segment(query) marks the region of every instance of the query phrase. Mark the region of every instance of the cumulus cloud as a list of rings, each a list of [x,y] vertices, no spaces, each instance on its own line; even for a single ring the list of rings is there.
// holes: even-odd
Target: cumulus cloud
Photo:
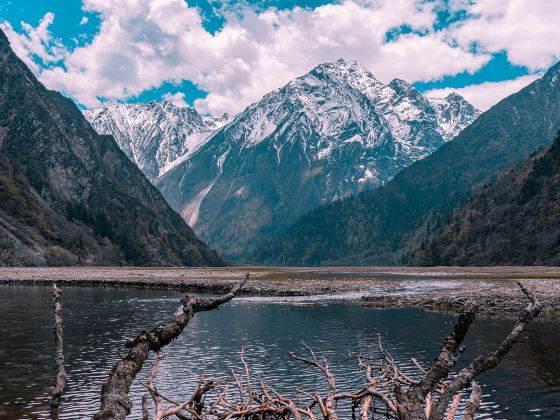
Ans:
[[[19,35],[7,21],[0,22],[0,29],[2,29],[9,39],[12,47],[15,52],[35,73],[39,73],[43,67],[59,61],[65,58],[69,54],[60,41],[54,39],[48,27],[54,22],[55,17],[53,13],[47,13],[40,21],[36,28],[24,22],[21,22],[23,33]]]
[[[173,94],[169,93],[163,95],[163,99],[171,103],[180,108],[184,108],[189,106],[187,102],[186,101],[185,94],[181,92],[178,92]]]
[[[560,5],[559,1],[509,0],[478,0],[464,8],[473,17],[456,25],[453,33],[459,43],[464,47],[471,45],[487,52],[506,51],[508,58],[513,64],[522,65],[532,70],[547,68],[560,58],[560,42],[558,42],[558,28],[560,20]]]
[[[209,94],[194,103],[200,112],[215,114],[238,112],[270,91],[307,72],[320,63],[343,58],[360,61],[384,82],[396,77],[412,82],[436,80],[446,75],[477,71],[489,60],[492,52],[506,48],[510,57],[524,56],[521,36],[514,37],[514,44],[508,44],[506,29],[500,29],[498,40],[491,42],[487,32],[497,22],[497,28],[505,28],[512,22],[522,25],[515,7],[509,5],[523,0],[481,0],[477,2],[453,0],[447,4],[455,11],[467,10],[473,18],[445,29],[435,30],[434,25],[442,1],[428,2],[417,0],[347,0],[314,8],[295,7],[289,10],[267,9],[256,11],[244,3],[226,16],[226,22],[218,32],[210,33],[204,28],[199,9],[190,6],[183,0],[83,0],[84,11],[99,14],[101,21],[99,32],[89,44],[75,48],[72,52],[60,51],[47,29],[54,16],[45,17],[37,29],[26,25],[23,35],[12,30],[8,35],[18,54],[23,56],[49,88],[65,91],[86,107],[96,107],[105,102],[121,101],[160,86],[166,81],[178,84],[187,79]],[[548,63],[558,47],[548,41],[539,52],[533,51],[535,61],[529,68],[540,68]],[[64,66],[33,66],[33,57],[42,56],[52,63],[55,57],[64,57]],[[408,33],[387,40],[387,32],[404,27],[408,28]],[[547,13],[534,15],[530,20],[543,19],[540,23],[549,29]],[[185,95],[169,97],[179,103],[186,100]],[[525,36],[535,28],[531,28],[519,32]],[[472,48],[475,42],[481,48]]]
[[[479,84],[466,86],[466,87],[457,89],[449,88],[432,90],[424,93],[429,97],[441,98],[446,96],[452,92],[458,93],[480,110],[485,111],[504,98],[520,90],[531,83],[540,76],[536,74],[531,75],[522,76],[512,80],[497,82],[487,82]]]

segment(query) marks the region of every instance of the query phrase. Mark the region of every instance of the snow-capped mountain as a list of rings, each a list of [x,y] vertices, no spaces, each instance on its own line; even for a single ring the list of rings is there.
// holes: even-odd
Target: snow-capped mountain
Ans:
[[[459,134],[462,130],[476,119],[482,113],[461,96],[455,93],[450,93],[446,98],[429,98],[430,103],[436,111],[437,122],[439,127],[439,132],[446,141],[450,140]]]
[[[178,107],[167,101],[154,101],[147,103],[125,104],[111,105],[103,108],[84,111],[85,117],[99,134],[113,135],[120,147],[126,154],[144,173],[152,182],[171,168],[187,158],[204,144],[207,139],[230,120],[227,115],[217,118],[202,116],[195,110],[189,107]]]
[[[429,100],[406,82],[396,79],[386,85],[375,79],[372,73],[357,63],[339,60],[320,65],[307,74],[270,93],[238,115],[174,167],[158,178],[156,184],[170,203],[202,238],[231,258],[242,258],[262,241],[282,231],[304,213],[321,205],[357,192],[383,184],[413,162],[429,155],[475,119],[479,113],[459,95],[451,95],[444,99]]]

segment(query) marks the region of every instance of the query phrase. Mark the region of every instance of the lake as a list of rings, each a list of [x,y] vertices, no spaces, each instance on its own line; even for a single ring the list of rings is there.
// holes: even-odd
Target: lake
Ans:
[[[302,341],[330,359],[340,390],[357,388],[363,377],[352,362],[339,364],[348,352],[374,350],[380,335],[386,348],[407,372],[418,372],[409,358],[413,357],[428,365],[454,322],[454,316],[414,309],[371,309],[350,301],[317,301],[312,306],[276,304],[269,299],[238,298],[216,311],[197,314],[179,338],[165,349],[166,358],[161,362],[156,385],[164,395],[185,400],[191,393],[204,370],[210,379],[222,377],[232,369],[240,370],[239,354],[242,347],[256,379],[262,375],[266,383],[287,394],[296,389],[310,390],[323,387],[322,378],[315,371],[288,357],[287,351],[302,353]],[[116,361],[125,354],[124,339],[169,318],[177,307],[182,295],[176,291],[90,287],[64,287],[63,299],[64,343],[68,379],[61,407],[62,418],[89,418],[98,409],[101,384]],[[0,286],[0,419],[47,419],[50,393],[55,371],[52,304],[49,289],[43,286]],[[558,418],[560,414],[560,322],[540,319],[530,325],[522,339],[499,367],[480,378],[484,394],[480,417],[501,419]],[[467,350],[463,359],[463,365],[477,355],[493,350],[511,329],[512,320],[478,317],[466,341]],[[131,393],[134,404],[133,418],[139,418],[140,400],[145,388],[136,380]],[[145,380],[148,369],[144,369],[138,379]]]

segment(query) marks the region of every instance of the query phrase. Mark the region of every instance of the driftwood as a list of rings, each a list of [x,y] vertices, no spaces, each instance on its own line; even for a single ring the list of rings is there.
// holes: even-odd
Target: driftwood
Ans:
[[[442,418],[447,406],[454,395],[471,385],[475,377],[497,366],[502,359],[517,341],[521,333],[532,319],[534,319],[542,311],[542,306],[529,290],[524,287],[521,283],[518,283],[520,288],[528,298],[530,302],[527,308],[522,312],[510,333],[498,348],[491,354],[487,356],[477,358],[457,374],[446,387],[438,402],[435,404],[429,420],[436,420]]]
[[[482,394],[480,385],[477,382],[473,381],[471,394],[465,406],[463,416],[463,420],[474,420],[475,415],[478,410],[480,406]]]
[[[473,380],[480,374],[495,367],[512,347],[527,324],[541,312],[541,305],[531,292],[520,284],[520,288],[530,301],[529,305],[519,317],[511,332],[498,349],[489,356],[479,357],[449,380],[450,372],[464,352],[463,341],[475,317],[476,307],[468,304],[450,334],[444,339],[439,353],[429,368],[424,369],[413,359],[420,372],[419,379],[413,378],[402,372],[379,341],[379,356],[350,355],[347,360],[357,360],[360,369],[365,372],[365,386],[353,392],[337,392],[335,377],[330,370],[328,360],[319,358],[310,347],[304,345],[308,355],[304,357],[290,353],[291,357],[319,370],[325,379],[327,387],[326,394],[300,391],[301,395],[308,400],[308,404],[302,405],[299,398],[295,401],[265,386],[262,379],[258,381],[258,386],[252,386],[250,370],[241,352],[242,374],[232,372],[233,386],[225,382],[213,381],[205,383],[203,377],[193,395],[184,402],[175,401],[160,394],[154,384],[157,367],[157,358],[146,386],[156,407],[154,420],[159,420],[171,416],[188,420],[223,419],[312,419],[337,420],[338,402],[348,401],[352,407],[351,419],[385,418],[424,420],[454,419],[458,413],[462,390],[472,386],[472,390],[463,413],[463,420],[472,420],[480,405],[481,397],[481,387]],[[172,407],[164,410],[162,401],[169,403]],[[146,408],[143,418],[149,418]]]
[[[174,338],[178,337],[195,313],[214,309],[227,302],[233,298],[243,286],[249,278],[248,273],[244,280],[232,288],[230,292],[220,297],[214,298],[205,298],[188,295],[183,299],[172,320],[165,324],[157,326],[149,331],[143,331],[133,339],[127,342],[126,346],[129,350],[128,354],[115,364],[109,377],[103,385],[101,393],[101,406],[99,411],[95,414],[94,419],[124,419],[131,411],[132,403],[128,395],[131,384],[142,368],[150,353],[158,351],[171,342]]]
[[[62,312],[61,314],[62,308],[60,299],[62,292],[54,283],[51,292],[53,301],[55,318],[54,331],[55,340],[57,373],[50,403],[50,408],[51,418],[54,420],[59,420],[59,415],[60,405],[62,394],[67,378],[64,366],[63,339]]]

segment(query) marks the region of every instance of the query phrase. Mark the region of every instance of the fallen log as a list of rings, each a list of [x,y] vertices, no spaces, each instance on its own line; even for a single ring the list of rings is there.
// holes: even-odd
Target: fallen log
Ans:
[[[245,279],[232,288],[230,292],[215,298],[205,298],[189,295],[181,300],[181,305],[175,313],[173,319],[166,323],[155,327],[149,331],[143,331],[133,339],[127,342],[126,346],[129,350],[128,354],[115,364],[108,378],[102,387],[101,396],[101,406],[99,411],[94,415],[94,419],[123,419],[131,412],[132,403],[128,395],[130,387],[136,376],[142,368],[150,353],[158,351],[180,335],[195,313],[214,309],[227,302],[233,298],[245,284],[249,277],[248,273]]]

